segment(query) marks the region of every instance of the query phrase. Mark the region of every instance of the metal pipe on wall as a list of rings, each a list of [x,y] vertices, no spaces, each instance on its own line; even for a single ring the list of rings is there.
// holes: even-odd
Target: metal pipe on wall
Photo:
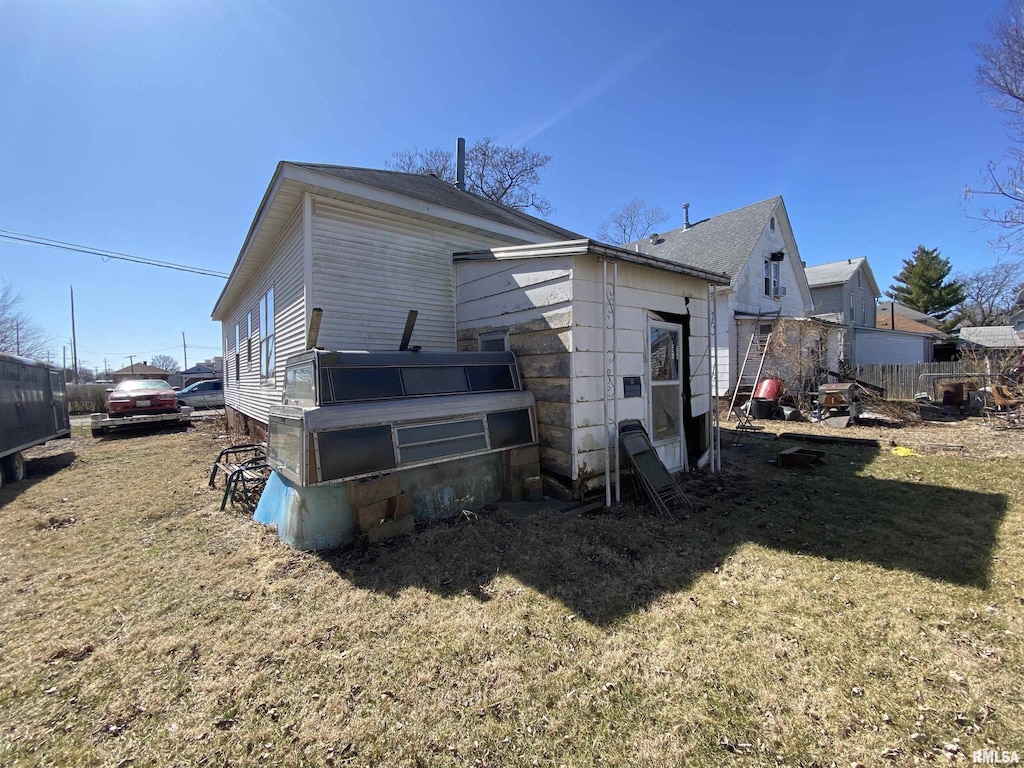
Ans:
[[[713,286],[709,283],[707,296],[708,304],[707,312],[708,324],[708,349],[709,403],[707,438],[710,455],[709,467],[713,474],[716,470],[715,430],[718,407],[716,373],[716,350],[714,342],[714,325],[717,321],[713,297]]]
[[[717,293],[714,285],[709,285],[710,300],[714,309],[714,321],[709,330],[714,351],[714,390],[717,394],[719,378],[718,366],[717,317],[718,310],[717,303]],[[714,405],[714,419],[713,423],[715,452],[716,459],[714,471],[718,473],[721,469],[721,430],[719,406],[717,396]]]
[[[602,282],[602,369],[603,387],[603,413],[606,436],[605,475],[605,507],[611,507],[610,463],[611,456],[610,434],[608,422],[608,415],[607,358],[608,351],[607,338],[608,286],[607,260],[601,259],[603,269]]]
[[[617,312],[618,262],[616,261],[613,266],[612,321],[612,346],[613,368],[612,385],[613,407],[613,422],[612,433],[615,439],[614,453],[615,459],[615,498],[617,504],[621,501],[620,482],[620,451],[618,447],[617,432],[619,422],[618,413],[618,391],[619,381],[617,365]]]

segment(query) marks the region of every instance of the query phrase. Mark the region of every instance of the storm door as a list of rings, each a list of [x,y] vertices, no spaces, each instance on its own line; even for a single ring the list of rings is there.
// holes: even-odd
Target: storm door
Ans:
[[[649,427],[651,441],[663,463],[671,471],[679,470],[684,466],[681,351],[682,329],[681,325],[649,320],[649,373],[648,390],[650,394]]]

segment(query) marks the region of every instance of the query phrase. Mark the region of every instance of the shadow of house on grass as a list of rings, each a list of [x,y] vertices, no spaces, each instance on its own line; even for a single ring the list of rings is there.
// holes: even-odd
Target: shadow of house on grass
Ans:
[[[985,588],[998,529],[1008,505],[1005,496],[902,481],[878,479],[859,474],[877,450],[832,449],[826,457],[827,464],[812,471],[775,469],[753,455],[735,459],[718,478],[698,480],[690,492],[698,508],[676,522],[628,504],[611,511],[552,520],[523,519],[501,511],[481,515],[478,519],[429,526],[414,537],[386,545],[323,555],[339,574],[357,586],[392,594],[411,585],[445,595],[472,594],[485,601],[488,582],[497,574],[507,574],[566,605],[569,611],[597,625],[611,624],[667,594],[689,588],[697,578],[723,564],[738,547],[749,542],[782,551],[841,561],[863,562],[968,587]]]

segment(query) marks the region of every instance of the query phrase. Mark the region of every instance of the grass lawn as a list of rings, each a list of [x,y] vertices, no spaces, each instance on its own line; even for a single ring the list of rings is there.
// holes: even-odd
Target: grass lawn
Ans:
[[[223,439],[208,424],[192,430],[93,440],[77,429],[72,444],[30,461],[28,482],[0,490],[0,763],[13,766],[134,765],[486,766],[871,765],[970,764],[973,749],[1024,750],[1024,480],[1020,455],[984,457],[828,448],[827,464],[814,470],[776,470],[750,449],[729,451],[723,475],[691,481],[696,508],[676,523],[636,506],[555,519],[524,518],[500,510],[420,528],[414,537],[325,555],[292,551],[240,512],[219,512],[220,491],[206,489],[206,474]],[[1022,441],[1020,433],[1002,432],[992,439]]]

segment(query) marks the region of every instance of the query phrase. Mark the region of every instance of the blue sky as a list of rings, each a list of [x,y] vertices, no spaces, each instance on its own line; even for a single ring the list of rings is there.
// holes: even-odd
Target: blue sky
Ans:
[[[996,234],[967,217],[961,197],[965,185],[979,186],[986,162],[1003,156],[1009,143],[998,113],[974,90],[972,42],[985,39],[987,21],[1002,9],[1001,0],[881,3],[646,2],[266,2],[254,0],[63,2],[0,0],[0,229],[225,271],[231,268],[277,162],[284,159],[381,168],[397,148],[446,146],[487,135],[554,155],[539,189],[555,206],[552,222],[592,236],[608,213],[637,195],[672,214],[664,230],[680,226],[685,201],[694,221],[779,194],[786,200],[801,255],[809,265],[865,254],[884,290],[917,243],[940,248],[959,271],[991,265],[998,254],[987,243]],[[181,334],[189,341],[189,363],[220,352],[220,331],[209,317],[223,281],[0,240],[0,276],[19,288],[58,360],[70,336],[69,285],[75,288],[80,358],[87,366],[116,368],[163,352],[182,361]]]

